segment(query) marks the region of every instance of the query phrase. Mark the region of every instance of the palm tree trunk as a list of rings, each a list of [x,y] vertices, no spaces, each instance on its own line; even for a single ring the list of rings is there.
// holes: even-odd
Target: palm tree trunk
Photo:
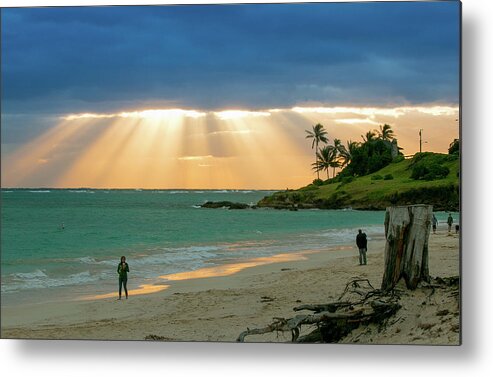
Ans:
[[[318,161],[318,154],[317,156],[318,148],[318,141],[316,141],[316,147],[315,152],[316,160],[316,164]],[[319,175],[319,171],[317,166],[317,177],[318,181],[320,179]]]

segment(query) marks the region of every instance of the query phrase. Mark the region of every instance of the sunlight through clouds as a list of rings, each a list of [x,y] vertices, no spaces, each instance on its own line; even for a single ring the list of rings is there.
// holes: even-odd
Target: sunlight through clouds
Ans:
[[[267,117],[271,115],[271,113],[267,111],[253,111],[233,110],[224,110],[226,111],[214,112],[215,117],[216,116],[222,120],[226,120],[243,118],[250,117]]]
[[[367,118],[363,118],[359,119],[358,118],[354,119],[352,118],[348,118],[350,119],[335,119],[334,121],[337,123],[348,124],[352,125],[357,124],[365,124],[378,125],[379,123],[373,120]]]
[[[194,110],[172,109],[151,109],[147,110],[124,112],[112,114],[99,114],[93,113],[71,114],[61,118],[69,121],[71,120],[82,119],[113,118],[131,118],[154,119],[160,119],[172,117],[183,117],[198,118],[203,117],[207,113]]]
[[[274,189],[303,186],[314,178],[311,168],[313,152],[305,138],[305,130],[320,122],[327,129],[330,144],[336,138],[344,141],[361,141],[361,135],[384,124],[391,124],[404,154],[412,154],[418,150],[418,132],[422,129],[425,149],[446,153],[449,143],[459,135],[458,106],[430,104],[431,105],[389,107],[354,106],[298,107],[287,109],[251,110],[150,109],[127,111],[116,113],[91,113],[71,114],[60,118],[60,122],[44,134],[2,157],[2,179],[5,185],[11,187],[176,188],[225,188]]]

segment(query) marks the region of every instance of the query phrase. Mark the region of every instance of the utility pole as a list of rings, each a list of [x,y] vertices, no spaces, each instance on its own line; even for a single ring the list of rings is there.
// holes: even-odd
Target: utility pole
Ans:
[[[422,153],[422,130],[424,129],[420,129],[419,132],[419,152]]]
[[[419,132],[419,139],[420,137],[419,144],[419,151],[421,154],[422,150],[422,145],[423,143],[427,143],[427,141],[423,141],[422,138],[422,133],[423,129],[420,129]]]

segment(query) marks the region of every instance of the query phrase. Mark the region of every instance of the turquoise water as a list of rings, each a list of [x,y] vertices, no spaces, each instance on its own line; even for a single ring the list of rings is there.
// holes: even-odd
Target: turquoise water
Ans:
[[[252,258],[302,250],[320,250],[343,244],[353,244],[357,228],[363,228],[370,237],[383,234],[384,211],[327,211],[317,210],[283,211],[267,209],[247,210],[205,209],[197,206],[209,200],[214,201],[226,200],[253,204],[271,192],[256,191],[112,190],[1,190],[1,250],[2,296],[7,299],[11,296],[38,297],[43,290],[70,294],[71,290],[91,294],[101,293],[115,285],[116,267],[122,254],[130,264],[132,285],[156,283],[158,276]],[[439,222],[445,221],[446,213],[438,213]]]

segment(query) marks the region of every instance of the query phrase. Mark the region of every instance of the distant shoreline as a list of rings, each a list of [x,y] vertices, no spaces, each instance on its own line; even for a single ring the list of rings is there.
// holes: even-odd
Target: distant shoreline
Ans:
[[[239,189],[225,189],[227,188],[208,189],[194,188],[196,189],[178,188],[92,188],[88,187],[66,188],[40,187],[2,187],[0,191],[39,191],[43,190],[64,191],[80,191],[84,190],[101,191],[176,191],[191,192],[198,191],[209,192],[213,191],[217,192],[221,191],[228,192],[243,192],[247,191],[266,192],[276,192],[281,189],[251,189],[247,188]]]

